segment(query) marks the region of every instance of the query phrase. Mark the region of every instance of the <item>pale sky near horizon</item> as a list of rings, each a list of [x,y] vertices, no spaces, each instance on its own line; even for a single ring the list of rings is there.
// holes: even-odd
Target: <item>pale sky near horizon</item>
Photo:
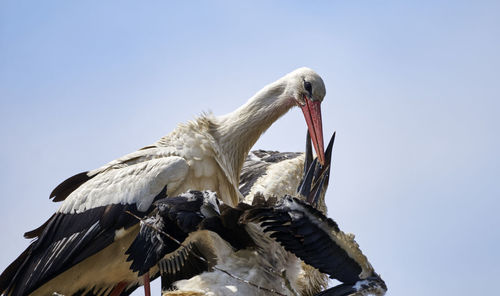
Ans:
[[[325,80],[327,95],[322,107],[325,138],[337,130],[332,180],[327,197],[329,216],[335,219],[344,231],[354,233],[363,251],[388,285],[388,295],[477,295],[493,293],[500,262],[499,202],[500,150],[499,130],[500,124],[500,3],[496,1],[267,1],[238,2],[228,1],[81,1],[0,1],[0,139],[1,234],[0,271],[14,260],[29,244],[21,234],[42,224],[59,206],[48,199],[49,192],[68,176],[94,168],[151,143],[172,130],[177,123],[186,121],[205,111],[220,115],[234,110],[265,85],[298,67],[307,66],[317,71]],[[300,109],[294,108],[269,129],[254,147],[284,151],[303,151],[306,127]]]

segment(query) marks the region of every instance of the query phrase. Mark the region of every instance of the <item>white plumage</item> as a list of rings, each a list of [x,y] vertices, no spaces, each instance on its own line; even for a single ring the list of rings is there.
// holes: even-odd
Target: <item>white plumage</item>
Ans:
[[[245,226],[248,233],[256,243],[257,247],[234,251],[234,248],[218,235],[207,233],[218,247],[215,249],[218,269],[195,276],[189,279],[179,281],[174,284],[175,290],[171,292],[165,291],[164,295],[177,295],[182,292],[186,295],[219,295],[224,296],[247,295],[314,295],[327,287],[327,276],[303,262],[291,253],[286,251],[277,241],[262,231],[261,227],[256,224],[250,223]],[[252,204],[255,198],[275,198],[279,199],[286,195],[296,195],[300,183],[304,176],[304,167],[305,157],[304,153],[283,152],[258,150],[250,152],[244,165],[241,178],[240,189],[244,196],[243,203]],[[319,203],[326,212],[323,189]],[[229,271],[230,275],[220,270]]]
[[[143,282],[128,269],[129,265],[125,260],[124,252],[137,232],[137,223],[123,211],[130,210],[141,216],[146,215],[154,199],[167,195],[174,195],[193,189],[215,191],[228,205],[235,205],[242,197],[238,190],[239,174],[248,151],[267,128],[292,107],[298,105],[302,108],[319,157],[324,159],[320,104],[326,94],[323,80],[313,71],[307,68],[299,68],[265,87],[240,108],[224,116],[204,115],[193,121],[178,126],[175,130],[152,145],[113,161],[98,169],[74,176],[61,184],[53,192],[54,201],[63,201],[58,211],[40,228],[28,233],[27,237],[37,238],[19,258],[2,273],[0,291],[14,295],[30,293],[39,294],[56,292],[64,294],[91,291],[107,294],[116,289],[130,289]]]
[[[253,204],[241,203],[235,208],[222,205],[221,209],[202,214],[198,207],[204,208],[200,200],[195,206],[188,197],[192,193],[156,202],[159,212],[150,221],[160,228],[144,225],[129,251],[134,269],[158,275],[157,265],[167,265],[175,267],[161,269],[163,295],[318,295],[346,296],[351,295],[384,295],[387,288],[384,282],[374,270],[355,242],[353,235],[342,232],[336,223],[306,202],[287,196],[280,196],[279,189],[283,185],[283,191],[296,191],[287,187],[297,188],[304,171],[303,165],[296,165],[305,161],[302,153],[282,153],[259,150],[251,153],[244,165],[240,189]],[[324,192],[328,183],[331,152],[334,136],[326,152],[325,167],[317,167],[311,156],[307,158],[307,163],[312,163],[299,190],[309,200],[310,196],[320,199],[318,205],[324,204]],[[339,280],[342,284],[327,290],[327,275]],[[208,192],[196,192],[199,199]],[[167,234],[176,235],[175,239],[169,239]],[[213,202],[211,208],[220,207]],[[271,177],[277,182],[269,182]]]

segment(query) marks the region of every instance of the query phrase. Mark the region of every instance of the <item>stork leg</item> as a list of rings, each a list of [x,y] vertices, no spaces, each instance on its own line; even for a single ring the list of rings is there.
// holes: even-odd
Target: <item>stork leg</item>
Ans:
[[[146,272],[143,276],[144,286],[145,296],[151,296],[150,289],[150,283],[149,272]]]
[[[119,296],[123,291],[127,285],[127,283],[125,282],[120,282],[114,287],[110,295],[111,296]]]

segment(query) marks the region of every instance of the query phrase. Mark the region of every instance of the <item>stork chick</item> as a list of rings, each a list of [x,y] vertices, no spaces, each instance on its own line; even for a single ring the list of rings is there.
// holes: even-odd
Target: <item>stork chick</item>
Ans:
[[[202,202],[197,202],[198,208],[190,206],[193,202],[181,195],[174,204],[166,199],[155,204],[159,207],[159,213],[153,218],[145,221],[138,236],[128,251],[133,268],[144,274],[157,263],[149,258],[162,258],[167,255],[161,268],[163,285],[168,284],[172,292],[166,291],[164,295],[178,295],[182,292],[189,296],[198,293],[205,295],[304,295],[303,291],[297,291],[294,279],[297,275],[274,269],[280,266],[268,261],[267,265],[260,265],[260,273],[241,276],[242,271],[251,271],[254,267],[247,264],[240,266],[242,270],[235,270],[234,261],[242,255],[231,254],[233,249],[238,252],[257,253],[268,252],[271,245],[268,240],[275,241],[290,253],[322,272],[342,282],[342,284],[319,293],[323,295],[339,296],[384,295],[387,289],[385,283],[375,271],[361,251],[353,236],[343,233],[334,221],[328,218],[305,202],[289,196],[276,200],[256,199],[254,205],[240,204],[234,208],[222,204],[215,214],[205,218],[200,217]],[[223,281],[206,286],[200,284],[205,283],[215,272],[223,273],[230,276],[233,282]],[[283,286],[273,278],[281,276],[287,284]],[[265,237],[255,236],[256,232],[254,228],[260,228]],[[206,198],[208,192],[198,192],[194,195]],[[206,240],[214,240],[216,243],[206,244]],[[178,203],[185,201],[186,206]],[[187,230],[183,234],[179,229]],[[279,263],[286,265],[286,260]]]

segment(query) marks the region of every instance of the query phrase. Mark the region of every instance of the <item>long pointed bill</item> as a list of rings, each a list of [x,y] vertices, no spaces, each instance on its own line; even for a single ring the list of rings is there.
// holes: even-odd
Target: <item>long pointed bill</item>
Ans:
[[[303,112],[308,128],[318,159],[321,165],[325,165],[324,143],[323,139],[322,122],[321,114],[320,101],[312,101],[305,96],[305,104],[302,106],[300,106]]]
[[[336,132],[332,136],[325,152],[325,165],[319,165],[317,156],[312,162],[308,161],[307,151],[309,151],[313,148],[306,149],[306,153],[304,165],[304,175],[296,192],[304,197],[308,203],[315,207],[318,206],[320,199],[324,197],[329,183],[331,165],[332,151]],[[306,142],[310,142],[309,136]],[[308,146],[312,146],[309,143]]]

